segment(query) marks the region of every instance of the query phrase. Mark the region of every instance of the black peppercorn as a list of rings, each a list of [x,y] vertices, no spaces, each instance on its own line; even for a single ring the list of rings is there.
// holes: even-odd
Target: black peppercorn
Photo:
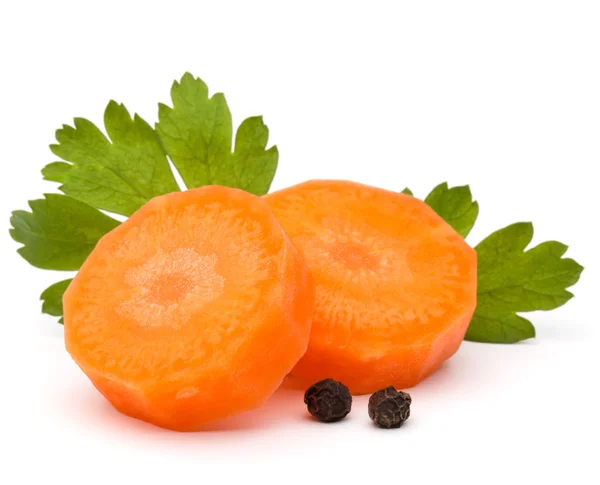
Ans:
[[[341,420],[351,411],[352,399],[351,395],[347,387],[342,383],[328,378],[314,384],[307,389],[304,396],[304,400],[310,414],[322,422],[333,422]]]
[[[397,391],[392,385],[376,392],[370,397],[368,407],[369,416],[378,427],[385,428],[398,428],[410,417],[410,407],[412,400],[409,394],[401,391]]]

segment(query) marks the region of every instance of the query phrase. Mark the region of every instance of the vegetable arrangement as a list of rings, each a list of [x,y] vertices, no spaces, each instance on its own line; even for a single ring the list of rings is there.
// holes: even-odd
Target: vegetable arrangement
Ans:
[[[267,148],[268,130],[260,116],[245,119],[234,134],[230,112],[222,93],[210,96],[205,82],[187,73],[171,89],[172,107],[159,103],[159,119],[154,127],[116,102],[110,101],[103,116],[107,137],[91,122],[80,117],[57,131],[52,151],[60,159],[41,170],[45,179],[59,183],[62,194],[48,194],[12,214],[10,235],[22,245],[17,252],[38,269],[79,271],[75,278],[57,282],[42,293],[42,311],[64,321],[67,350],[95,385],[116,408],[127,414],[173,430],[198,430],[204,423],[259,406],[277,387],[288,371],[306,385],[319,381],[305,401],[316,417],[323,402],[325,421],[336,421],[350,412],[350,393],[375,393],[368,411],[379,427],[397,428],[409,417],[410,395],[395,390],[417,384],[455,353],[463,339],[481,342],[511,343],[534,337],[536,329],[520,313],[558,308],[574,296],[567,289],[578,281],[583,266],[564,256],[568,246],[552,240],[528,249],[533,236],[533,224],[520,222],[494,232],[472,249],[465,241],[479,215],[479,207],[468,186],[437,185],[422,202],[408,188],[398,193],[345,181],[311,181],[267,195],[278,165],[277,147]],[[169,165],[169,158],[189,190],[181,193]],[[131,216],[124,224],[100,211]],[[339,408],[332,409],[331,396],[337,396]]]

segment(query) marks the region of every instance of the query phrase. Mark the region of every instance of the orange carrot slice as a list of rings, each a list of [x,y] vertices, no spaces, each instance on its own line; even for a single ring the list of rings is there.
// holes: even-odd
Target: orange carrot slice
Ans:
[[[316,286],[316,305],[308,351],[291,373],[304,385],[329,377],[344,382],[354,394],[369,393],[390,385],[400,389],[411,387],[433,372],[459,348],[476,305],[476,253],[448,224],[423,202],[410,196],[345,181],[309,181],[264,197],[312,271]]]
[[[205,423],[257,407],[267,399],[306,350],[314,302],[314,289],[308,269],[274,217],[264,200],[240,190],[212,186],[155,197],[123,224],[102,238],[66,291],[64,298],[65,339],[67,350],[101,393],[121,412],[165,428],[183,431],[200,429]]]

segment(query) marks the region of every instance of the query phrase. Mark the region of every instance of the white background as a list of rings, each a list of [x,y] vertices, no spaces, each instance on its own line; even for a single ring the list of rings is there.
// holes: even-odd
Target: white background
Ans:
[[[222,2],[28,1],[0,2],[0,128],[2,159],[0,265],[3,318],[0,337],[1,483],[136,483],[323,482],[386,479],[396,483],[598,483],[599,246],[597,178],[593,174],[600,158],[600,4],[595,1],[309,2]],[[400,190],[408,185],[421,197],[437,183],[470,184],[481,207],[480,219],[469,240],[474,244],[493,230],[523,219],[535,221],[536,242],[555,238],[570,245],[569,254],[586,266],[574,300],[556,311],[531,315],[539,337],[522,344],[506,346],[467,343],[437,374],[413,389],[413,415],[404,428],[385,432],[369,425],[365,397],[356,398],[349,420],[330,426],[308,420],[300,394],[280,390],[263,408],[225,423],[221,431],[187,434],[168,432],[121,416],[105,402],[63,350],[62,327],[40,312],[39,292],[62,276],[34,269],[16,255],[17,245],[7,235],[9,212],[55,187],[41,180],[40,168],[55,159],[48,149],[55,129],[79,115],[100,123],[107,100],[117,99],[152,123],[157,119],[156,101],[168,102],[169,84],[188,70],[205,79],[212,91],[225,91],[236,123],[249,115],[262,114],[281,153],[274,189],[312,178],[343,178]]]

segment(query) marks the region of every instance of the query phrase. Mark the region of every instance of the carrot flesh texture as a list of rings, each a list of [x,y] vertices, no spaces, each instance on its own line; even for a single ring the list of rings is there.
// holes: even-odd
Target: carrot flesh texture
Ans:
[[[200,429],[206,423],[256,407],[266,400],[306,350],[314,303],[314,287],[308,269],[263,200],[240,190],[212,186],[156,197],[101,240],[86,261],[64,295],[65,339],[67,350],[101,393],[121,412],[166,428],[184,431]]]
[[[423,202],[410,196],[346,181],[310,181],[268,195],[264,197],[312,271],[316,286],[316,305],[308,351],[292,371],[292,375],[303,385],[328,377],[343,381],[354,394],[370,393],[389,385],[404,388],[411,387],[433,372],[458,350],[476,305],[476,253],[448,224]]]

